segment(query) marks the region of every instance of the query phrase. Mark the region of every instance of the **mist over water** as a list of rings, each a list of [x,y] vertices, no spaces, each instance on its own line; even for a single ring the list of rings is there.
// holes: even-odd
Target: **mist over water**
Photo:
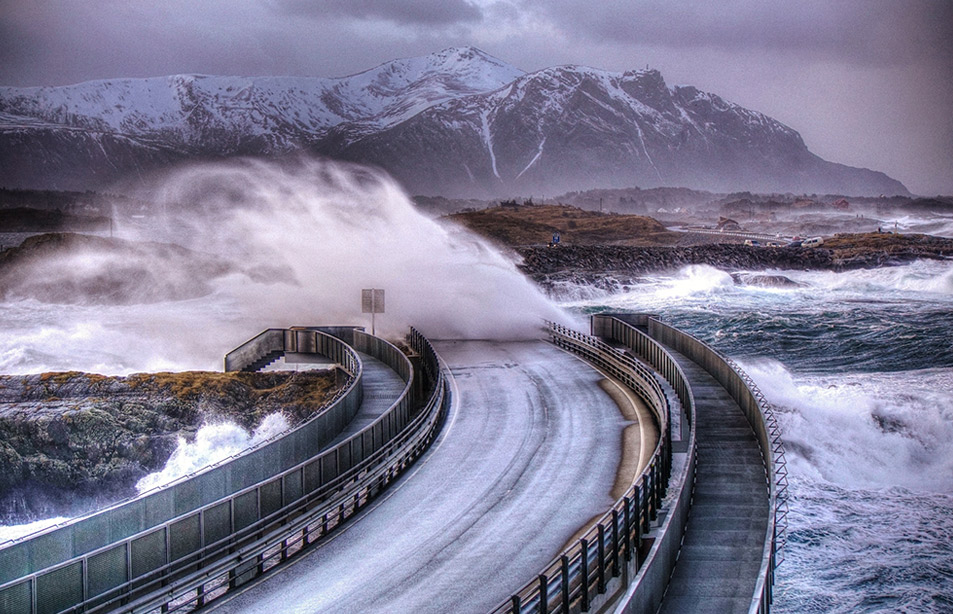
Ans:
[[[431,337],[510,338],[535,335],[542,318],[565,320],[567,316],[516,270],[513,260],[466,230],[440,223],[420,214],[395,182],[381,172],[352,165],[302,158],[281,163],[245,160],[186,167],[160,181],[154,193],[142,198],[158,205],[147,217],[118,226],[116,236],[129,240],[171,243],[229,262],[229,270],[208,275],[209,293],[192,298],[117,305],[92,301],[54,306],[31,298],[0,303],[5,329],[0,337],[0,372],[15,373],[74,369],[114,374],[157,370],[220,369],[223,354],[265,328],[312,325],[370,325],[370,316],[360,314],[360,290],[373,287],[386,290],[386,313],[377,316],[377,333],[401,337],[412,324]],[[166,267],[144,255],[138,264],[161,282],[200,274],[176,259]],[[85,257],[83,267],[110,260]]]
[[[411,324],[436,337],[452,336],[509,338],[528,335],[543,317],[558,317],[559,311],[499,251],[467,231],[439,223],[420,214],[394,181],[376,170],[324,161],[299,159],[282,165],[253,160],[190,168],[167,182],[163,195],[168,238],[194,249],[210,251],[251,263],[260,281],[230,289],[251,315],[286,322],[349,322],[366,317],[357,315],[361,288],[385,288],[387,313],[378,319],[385,333],[400,334]]]

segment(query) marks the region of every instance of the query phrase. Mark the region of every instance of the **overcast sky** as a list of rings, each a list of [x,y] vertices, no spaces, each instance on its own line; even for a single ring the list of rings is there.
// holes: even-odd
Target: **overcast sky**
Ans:
[[[562,64],[581,64],[617,71],[648,66],[659,69],[669,85],[690,84],[771,116],[799,131],[812,151],[832,161],[884,171],[920,195],[953,194],[953,0],[604,0],[408,0],[0,0],[0,85],[60,85],[94,79],[192,73],[240,75],[344,76],[395,58],[422,55],[450,46],[473,45],[526,71]]]

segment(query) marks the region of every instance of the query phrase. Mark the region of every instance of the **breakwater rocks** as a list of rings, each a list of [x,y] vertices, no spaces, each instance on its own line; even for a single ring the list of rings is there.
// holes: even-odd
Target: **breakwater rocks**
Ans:
[[[91,507],[135,494],[135,483],[147,474],[162,468],[183,436],[189,440],[203,423],[230,420],[251,431],[269,414],[280,412],[294,425],[324,406],[336,388],[335,371],[308,371],[304,372],[228,373],[199,372],[138,374],[122,377],[111,377],[75,372],[0,377],[0,523],[20,522],[39,517],[81,513]]]
[[[599,287],[609,278],[613,284],[635,283],[639,275],[660,272],[671,272],[688,265],[705,264],[727,271],[776,269],[787,270],[845,270],[905,264],[920,259],[953,259],[953,239],[923,235],[896,235],[884,233],[868,233],[853,235],[838,235],[825,241],[823,247],[762,247],[733,244],[714,244],[683,247],[643,247],[562,245],[557,248],[537,247],[516,248],[523,259],[520,268],[543,287],[552,288],[562,283],[584,284]]]

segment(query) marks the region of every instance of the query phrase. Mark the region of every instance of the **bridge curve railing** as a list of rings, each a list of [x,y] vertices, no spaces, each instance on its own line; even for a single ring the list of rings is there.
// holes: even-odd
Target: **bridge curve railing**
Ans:
[[[164,526],[183,514],[238,491],[265,478],[265,467],[289,462],[330,442],[356,412],[362,398],[362,365],[357,353],[342,341],[321,333],[324,345],[332,349],[348,376],[336,396],[321,410],[296,428],[278,435],[236,456],[224,460],[165,486],[18,541],[0,550],[0,612],[7,603],[18,605],[9,611],[32,612],[57,611],[87,598],[104,586],[109,589],[114,575],[132,576],[153,564],[145,554],[133,556],[132,550],[151,553],[157,547],[148,540],[131,545],[137,535],[150,534],[156,527]],[[114,552],[108,548],[120,540],[126,543],[125,553]],[[90,578],[90,570],[104,579]],[[163,538],[161,546],[171,541]],[[100,554],[105,548],[110,554]]]
[[[415,376],[424,378],[425,401],[420,407],[413,407],[400,400],[373,422],[341,443],[312,460],[293,468],[279,477],[296,476],[295,480],[304,480],[304,495],[243,529],[228,540],[219,542],[198,553],[199,560],[184,570],[171,586],[166,586],[160,570],[149,581],[148,590],[121,607],[135,611],[185,612],[191,611],[268,572],[330,532],[361,509],[394,480],[419,456],[427,449],[438,433],[449,402],[449,392],[439,360],[428,340],[413,328],[408,338],[409,345],[419,358],[421,367]],[[323,461],[333,457],[335,451],[350,447],[353,453],[354,445],[363,446],[364,457],[348,467],[337,466],[327,477]],[[390,352],[401,353],[392,344],[355,330],[354,344],[369,353],[375,353],[374,345],[390,347]],[[407,421],[388,439],[376,439],[395,421]],[[117,595],[112,602],[87,612],[110,611],[122,597]],[[313,489],[308,485],[316,481]]]
[[[720,383],[738,404],[757,437],[764,461],[769,504],[772,511],[766,531],[759,577],[749,610],[751,614],[768,612],[772,601],[775,569],[782,559],[779,550],[785,543],[788,481],[784,448],[779,425],[773,408],[753,380],[732,360],[693,336],[662,322],[658,318],[648,317],[647,324],[649,335],[683,354],[700,365]]]
[[[554,344],[577,354],[623,383],[643,399],[652,411],[660,427],[660,437],[649,463],[623,495],[592,527],[550,563],[532,580],[493,610],[493,614],[510,614],[561,612],[586,612],[601,607],[611,594],[617,594],[627,582],[630,575],[648,560],[644,553],[646,537],[663,503],[672,469],[672,447],[669,424],[672,418],[669,400],[652,371],[629,356],[595,337],[583,334],[555,323],[547,323],[547,330]]]
[[[166,514],[157,516],[138,499],[93,515],[95,526],[84,530],[82,521],[62,527],[71,531],[68,540],[37,536],[34,549],[0,550],[0,567],[15,577],[0,585],[0,610],[41,614],[62,611],[90,612],[137,609],[144,601],[157,600],[164,609],[171,602],[167,598],[184,582],[198,582],[193,599],[184,601],[194,607],[208,600],[206,589],[210,581],[220,593],[250,578],[249,569],[228,568],[223,583],[220,578],[209,580],[210,574],[229,562],[247,564],[248,548],[288,523],[293,516],[314,520],[313,506],[334,498],[336,512],[323,510],[319,527],[306,525],[298,538],[279,548],[281,560],[335,526],[389,482],[421,451],[416,435],[429,429],[412,428],[434,413],[417,411],[412,398],[414,370],[407,356],[387,342],[355,329],[351,335],[354,346],[392,366],[408,382],[398,400],[376,421],[332,448],[314,455],[342,429],[335,424],[329,432],[293,437],[314,421],[310,421],[278,438],[285,446],[267,446],[173,486],[203,495],[197,505],[169,505]],[[352,417],[360,404],[361,361],[353,348],[317,329],[295,329],[296,352],[307,346],[333,348],[328,354],[353,374],[334,406],[347,402],[346,412]],[[265,467],[280,469],[229,492],[224,486],[210,489],[207,475],[217,471],[229,482],[241,477],[235,463],[253,455],[259,472]],[[411,343],[436,364],[436,358],[425,339],[413,331]],[[244,345],[274,344],[282,329],[271,329]],[[443,406],[442,381],[433,383],[427,407]],[[252,571],[262,572],[275,558],[263,555]],[[372,471],[377,482],[369,489],[362,475]],[[432,377],[435,368],[428,365],[421,377]],[[78,556],[65,548],[86,546]],[[89,544],[91,534],[108,543]],[[346,491],[349,501],[338,501],[340,493]],[[364,488],[354,492],[357,481]],[[138,522],[130,526],[128,515]],[[51,565],[47,559],[58,556]]]

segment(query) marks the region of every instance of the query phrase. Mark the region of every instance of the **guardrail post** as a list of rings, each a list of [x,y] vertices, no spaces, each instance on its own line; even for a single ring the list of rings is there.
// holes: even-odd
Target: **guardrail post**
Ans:
[[[562,600],[562,610],[563,614],[569,614],[570,587],[569,578],[569,560],[566,555],[562,555],[561,560],[561,568]]]
[[[612,511],[612,564],[613,568],[612,573],[613,577],[618,577],[620,573],[619,552],[620,548],[618,526],[619,515],[618,510],[614,509]]]
[[[602,524],[598,524],[598,531],[597,553],[598,561],[598,583],[597,587],[599,595],[606,591],[605,567],[605,528]]]
[[[629,497],[623,497],[623,509],[624,557],[626,562],[632,561],[632,538],[631,533],[632,529],[630,509],[630,505],[631,501]]]
[[[643,533],[648,533],[650,530],[650,521],[651,521],[649,509],[649,495],[648,488],[643,478],[641,487],[639,489],[642,511],[642,527]]]
[[[655,495],[655,502],[654,502],[652,518],[654,521],[657,517],[657,512],[662,503],[662,488],[660,470],[658,463],[653,463],[652,467],[653,483],[653,491]]]
[[[633,544],[635,548],[635,556],[637,560],[636,568],[640,567],[639,554],[642,547],[643,533],[639,516],[638,495],[638,490],[636,489],[635,493],[635,498],[632,502],[633,526],[634,531]]]
[[[589,563],[588,556],[589,544],[587,539],[581,539],[580,543],[581,545],[581,569],[581,611],[586,613],[589,609]]]
[[[546,574],[540,574],[538,578],[539,584],[538,591],[539,589],[539,605],[538,610],[539,614],[548,614],[548,580]]]

